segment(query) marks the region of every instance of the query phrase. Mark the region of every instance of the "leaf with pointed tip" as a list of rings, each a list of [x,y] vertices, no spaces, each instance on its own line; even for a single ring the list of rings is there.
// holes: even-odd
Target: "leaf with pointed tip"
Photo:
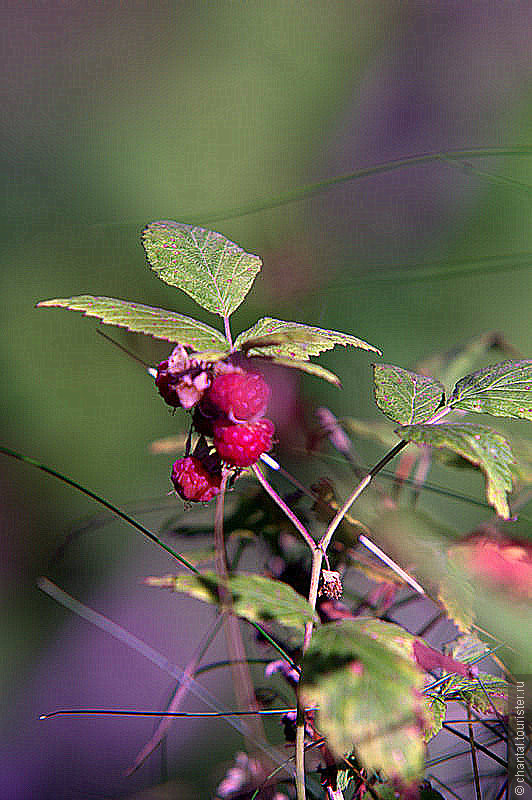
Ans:
[[[277,365],[296,369],[319,378],[323,379],[341,389],[341,381],[336,375],[319,364],[309,361],[298,360],[289,358],[275,357],[265,356],[268,360]]]
[[[494,415],[532,420],[532,359],[517,361],[505,361],[485,368],[463,378],[455,385],[449,403],[453,408]]]
[[[513,461],[513,455],[509,445],[505,438],[491,429],[483,426],[466,423],[452,423],[448,424],[406,426],[395,431],[405,440],[419,444],[448,449],[458,454],[477,466],[484,472],[486,480],[486,496],[489,504],[493,506],[502,518],[509,519],[510,515],[506,494],[512,490],[512,476],[510,466]]]
[[[255,325],[238,336],[234,347],[246,350],[249,355],[268,355],[280,357],[287,357],[306,361],[312,356],[331,349],[337,345],[350,346],[372,351],[381,354],[377,348],[358,338],[341,332],[323,329],[296,322],[290,322],[268,317],[259,319]]]
[[[450,701],[459,700],[469,703],[477,710],[483,713],[493,711],[493,705],[499,713],[505,713],[508,699],[508,683],[503,679],[488,673],[479,672],[477,677],[469,678],[458,676],[451,678],[445,685],[443,696],[446,702]]]
[[[196,351],[207,349],[221,354],[229,352],[229,346],[223,334],[215,329],[194,319],[171,311],[113,298],[93,296],[79,296],[70,298],[41,301],[36,307],[59,307],[81,312],[85,315],[98,318],[102,323],[123,327],[130,331],[147,334],[155,338],[192,347]]]
[[[439,696],[432,696],[424,696],[425,702],[425,707],[428,715],[429,723],[424,732],[424,741],[427,742],[434,738],[441,729],[446,716],[446,704]]]
[[[262,264],[260,257],[248,253],[219,233],[188,224],[167,220],[149,223],[142,233],[142,241],[149,264],[158,277],[166,283],[180,289],[189,295],[204,308],[223,317],[229,317],[241,303],[249,291]]]
[[[232,611],[237,615],[254,622],[265,623],[275,622],[284,627],[301,630],[306,623],[314,620],[315,614],[308,601],[287,584],[259,575],[242,573],[228,578],[224,585],[232,597]],[[150,585],[173,589],[211,604],[219,604],[218,589],[220,585],[220,578],[214,572],[206,572],[200,575],[165,576],[161,578],[148,578],[144,581]]]
[[[423,422],[430,418],[445,401],[445,391],[443,385],[436,380],[390,364],[373,364],[375,399],[378,407],[387,417],[401,424],[414,424]]]
[[[337,757],[355,750],[357,758],[366,768],[380,770],[410,780],[419,776],[423,767],[424,743],[419,717],[421,707],[418,692],[423,684],[423,673],[418,669],[403,640],[405,632],[397,626],[380,620],[373,620],[371,627],[366,630],[367,619],[345,619],[318,627],[303,658],[301,691],[306,703],[319,705],[317,725],[327,738],[329,747]]]

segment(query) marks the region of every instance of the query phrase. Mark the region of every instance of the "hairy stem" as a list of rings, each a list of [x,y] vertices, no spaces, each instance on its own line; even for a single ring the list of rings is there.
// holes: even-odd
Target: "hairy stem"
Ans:
[[[224,327],[225,335],[231,350],[233,350],[233,345],[231,332],[230,325],[229,316],[224,316]]]
[[[294,513],[273,488],[257,465],[253,465],[252,469],[257,479],[264,489],[293,524],[301,535],[313,553],[316,549],[316,543],[303,525]]]

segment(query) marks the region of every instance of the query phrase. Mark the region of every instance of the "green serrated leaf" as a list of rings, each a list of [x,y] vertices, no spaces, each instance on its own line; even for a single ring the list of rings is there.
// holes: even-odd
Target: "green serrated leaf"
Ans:
[[[508,683],[503,679],[488,673],[479,672],[478,678],[467,678],[455,676],[446,683],[442,694],[445,701],[460,700],[470,704],[477,710],[483,713],[489,712],[494,706],[498,712],[505,714],[508,700]]]
[[[201,322],[174,312],[113,298],[86,295],[62,299],[41,301],[36,307],[58,307],[81,312],[85,315],[98,318],[103,323],[122,327],[134,332],[143,333],[159,339],[188,346],[196,350],[210,350],[222,355],[229,351],[229,346],[222,333]]]
[[[532,420],[532,359],[517,361],[506,361],[487,367],[461,379],[454,388],[449,402],[453,408],[494,415]]]
[[[510,466],[514,459],[509,445],[504,437],[491,429],[483,426],[466,423],[452,423],[448,424],[406,426],[396,431],[404,440],[438,448],[446,448],[463,457],[480,468],[484,472],[486,480],[486,496],[488,501],[502,518],[506,519],[510,517],[506,494],[512,490],[512,476]]]
[[[204,308],[223,317],[229,317],[241,303],[249,291],[262,264],[260,257],[248,253],[222,235],[199,227],[169,220],[162,220],[148,224],[141,235],[148,261],[161,280],[184,291]]]
[[[251,621],[263,623],[275,622],[284,627],[300,630],[307,623],[315,618],[315,613],[307,600],[285,583],[254,574],[239,574],[228,578],[225,585],[232,598],[232,611],[237,615]],[[145,580],[149,585],[172,589],[211,604],[219,604],[218,589],[221,581],[214,572],[206,572],[200,575],[192,575],[166,576],[162,578],[149,578]]]
[[[242,348],[247,349],[249,355],[267,355],[281,357],[287,357],[305,361],[314,355],[318,355],[322,352],[332,349],[337,345],[350,346],[381,353],[377,348],[358,338],[341,332],[323,329],[296,322],[291,322],[267,317],[260,319],[248,330],[239,335],[235,343],[235,348]]]
[[[402,644],[390,644],[403,630],[397,626],[380,620],[371,621],[378,626],[366,630],[367,620],[346,619],[319,627],[315,632],[303,659],[302,676],[302,693],[306,703],[319,705],[317,726],[327,738],[329,746],[338,757],[355,750],[358,759],[367,769],[378,769],[410,780],[420,775],[423,767],[424,744],[421,730],[418,724],[419,700],[417,693],[423,683],[423,674],[417,667],[412,657],[407,655]]]
[[[454,622],[461,633],[468,633],[475,619],[474,604],[475,587],[472,581],[467,579],[463,572],[451,561],[447,559],[446,570],[441,575],[437,595],[438,599],[445,609],[448,616]]]
[[[443,385],[436,380],[393,365],[385,364],[373,364],[375,399],[378,407],[387,417],[403,425],[421,423],[430,418],[445,401],[445,391]]]
[[[320,365],[310,361],[305,361],[287,358],[265,356],[269,361],[280,366],[297,369],[306,373],[325,380],[337,387],[341,389],[341,380],[333,373]]]
[[[424,732],[424,741],[427,742],[434,738],[441,729],[446,716],[446,703],[440,697],[434,696],[430,696],[424,695],[424,701],[429,723]]]

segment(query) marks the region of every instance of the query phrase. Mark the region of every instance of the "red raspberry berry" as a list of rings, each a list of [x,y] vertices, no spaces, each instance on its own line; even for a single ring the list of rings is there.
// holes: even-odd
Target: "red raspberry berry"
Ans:
[[[218,375],[214,380],[205,397],[205,408],[210,407],[214,412],[224,416],[232,422],[237,423],[259,418],[264,414],[270,395],[270,388],[261,376],[257,374],[239,370]]]
[[[221,459],[232,466],[243,467],[252,465],[257,461],[261,454],[271,449],[273,435],[275,431],[274,424],[268,419],[264,418],[253,422],[228,425],[219,424],[214,426],[214,446]]]
[[[175,461],[172,470],[171,479],[176,491],[183,499],[195,502],[208,502],[220,492],[221,474],[209,472],[203,465],[199,459],[194,456],[189,456]]]

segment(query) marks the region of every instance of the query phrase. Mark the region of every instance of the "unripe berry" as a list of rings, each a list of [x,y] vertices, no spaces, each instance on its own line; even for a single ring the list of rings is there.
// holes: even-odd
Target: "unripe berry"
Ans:
[[[216,451],[221,459],[228,464],[238,467],[246,467],[254,464],[263,453],[269,451],[272,446],[272,441],[275,430],[273,423],[265,417],[254,422],[243,423],[231,425],[214,424],[214,444]]]
[[[175,462],[172,469],[171,479],[176,491],[183,499],[194,502],[208,502],[220,492],[221,472],[209,472],[198,458],[194,456],[188,456]]]
[[[205,409],[212,412],[210,416],[225,416],[227,420],[235,423],[258,419],[264,414],[271,393],[270,388],[263,378],[258,374],[237,370],[216,376],[204,398]]]

